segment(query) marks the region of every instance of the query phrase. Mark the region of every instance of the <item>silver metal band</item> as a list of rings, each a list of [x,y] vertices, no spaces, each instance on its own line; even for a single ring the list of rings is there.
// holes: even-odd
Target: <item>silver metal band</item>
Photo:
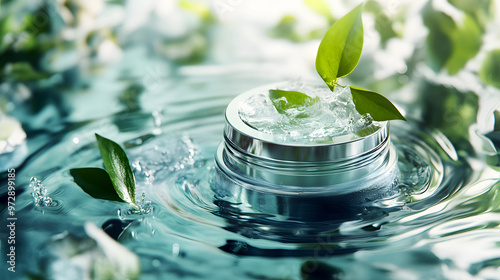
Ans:
[[[373,123],[358,134],[350,134],[324,139],[319,143],[314,141],[304,144],[287,143],[283,140],[257,130],[243,122],[239,115],[239,105],[253,95],[262,93],[271,88],[277,88],[282,84],[274,84],[254,89],[238,96],[229,104],[226,110],[226,124],[224,132],[224,141],[220,147],[216,158],[218,162],[228,173],[233,173],[228,168],[243,176],[279,185],[298,186],[308,187],[340,184],[358,179],[368,175],[389,162],[389,126],[387,122]]]

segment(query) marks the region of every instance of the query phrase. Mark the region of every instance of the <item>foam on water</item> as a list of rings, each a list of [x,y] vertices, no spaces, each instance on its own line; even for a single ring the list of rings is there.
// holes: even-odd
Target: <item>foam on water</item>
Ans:
[[[288,106],[283,114],[278,111],[270,97],[268,89],[250,97],[239,105],[239,116],[245,123],[259,131],[272,135],[283,142],[302,143],[325,141],[333,137],[351,134],[353,138],[357,138],[355,133],[365,128],[374,121],[369,114],[362,115],[356,111],[352,98],[349,87],[336,86],[333,93],[326,85],[306,85],[300,82],[292,82],[279,90],[298,91],[310,96],[304,104],[297,106]],[[281,97],[277,101],[289,105],[289,100],[285,97]]]

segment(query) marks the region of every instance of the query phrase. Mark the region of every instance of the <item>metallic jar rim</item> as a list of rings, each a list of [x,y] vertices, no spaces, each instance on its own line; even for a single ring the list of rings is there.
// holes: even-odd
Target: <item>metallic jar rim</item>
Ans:
[[[387,144],[389,135],[388,122],[378,122],[371,125],[364,129],[372,133],[362,137],[349,134],[333,137],[326,143],[320,143],[314,142],[301,144],[293,143],[285,143],[280,139],[270,134],[264,133],[248,125],[241,119],[239,114],[240,104],[252,96],[273,88],[277,88],[288,85],[285,82],[262,86],[251,90],[239,95],[232,100],[227,107],[225,115],[226,119],[226,124],[224,134],[225,141],[235,149],[244,154],[248,154],[262,159],[283,161],[300,162],[336,162],[348,160],[377,149]]]

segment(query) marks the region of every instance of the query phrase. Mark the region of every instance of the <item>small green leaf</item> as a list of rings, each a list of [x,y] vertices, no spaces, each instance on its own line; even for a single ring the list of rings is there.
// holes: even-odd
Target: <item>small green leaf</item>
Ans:
[[[81,187],[84,192],[95,198],[100,199],[121,202],[125,202],[116,192],[110,178],[108,174],[104,169],[98,168],[78,168],[76,169],[71,169],[70,172],[71,176],[73,177],[76,184]]]
[[[329,87],[333,89],[333,83],[340,77],[344,77],[353,71],[357,64],[360,58],[363,45],[363,28],[361,15],[362,13],[362,5],[360,5],[337,21],[327,32],[323,38],[319,46],[316,58],[316,69],[318,73]]]
[[[269,96],[273,104],[277,111],[281,114],[286,114],[286,111],[293,108],[301,107],[305,107],[313,105],[320,98],[313,98],[303,93],[296,91],[274,90],[269,90]]]
[[[487,53],[484,59],[480,70],[479,75],[482,81],[486,84],[488,84],[498,88],[500,88],[500,49],[496,49]]]
[[[95,133],[101,155],[103,159],[105,168],[108,173],[115,190],[120,198],[129,203],[136,205],[135,194],[135,178],[126,154],[122,148],[116,143]]]
[[[375,121],[382,121],[399,119],[402,120],[406,120],[402,114],[398,110],[391,101],[386,98],[380,94],[375,92],[352,86],[350,88],[352,96],[356,109],[360,114],[364,114],[369,113]]]

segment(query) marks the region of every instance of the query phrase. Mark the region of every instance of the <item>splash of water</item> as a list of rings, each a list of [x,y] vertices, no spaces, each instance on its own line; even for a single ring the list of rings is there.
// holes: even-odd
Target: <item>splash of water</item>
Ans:
[[[55,203],[53,199],[48,195],[48,190],[43,186],[42,181],[35,177],[30,178],[30,184],[29,186],[31,190],[30,195],[32,196],[35,206],[40,207],[46,207],[53,206]]]

